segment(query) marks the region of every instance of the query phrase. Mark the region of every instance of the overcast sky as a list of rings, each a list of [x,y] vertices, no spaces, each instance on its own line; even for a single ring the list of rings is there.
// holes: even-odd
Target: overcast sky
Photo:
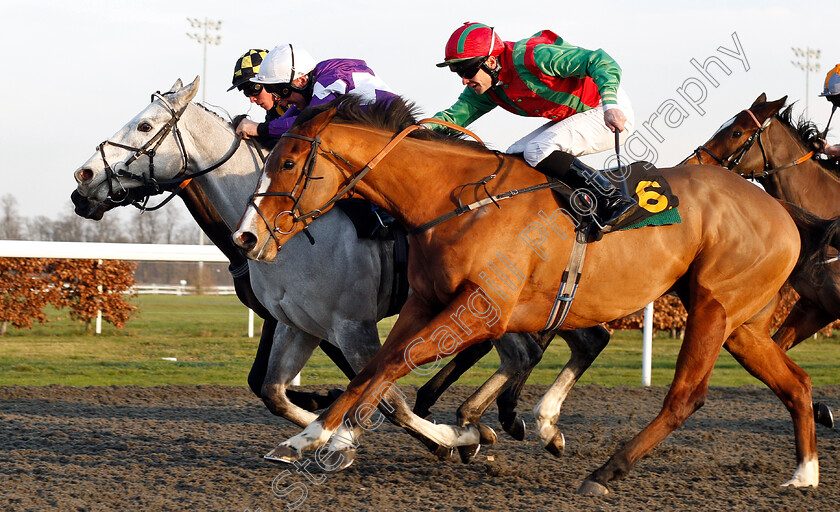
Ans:
[[[186,17],[223,20],[220,46],[208,46],[205,100],[233,115],[247,111],[259,122],[264,113],[238,92],[227,92],[235,61],[246,49],[292,42],[305,48],[318,60],[341,57],[361,58],[397,92],[419,104],[427,116],[451,105],[462,89],[456,75],[433,66],[443,58],[443,47],[450,33],[465,21],[478,21],[495,26],[503,40],[517,40],[549,28],[571,43],[588,49],[604,48],[623,68],[622,83],[634,103],[638,135],[630,153],[654,155],[658,166],[674,165],[704,141],[725,121],[750,104],[763,91],[773,100],[786,95],[800,113],[805,109],[806,75],[790,63],[796,59],[791,47],[822,49],[821,71],[810,74],[809,100],[810,117],[822,127],[828,121],[831,106],[819,95],[826,72],[840,61],[840,43],[837,29],[840,13],[837,1],[792,2],[743,0],[735,6],[723,1],[579,2],[486,1],[482,2],[367,0],[322,0],[314,4],[252,0],[248,2],[87,0],[83,2],[48,0],[3,0],[0,10],[0,97],[2,117],[0,141],[1,196],[11,194],[17,199],[22,217],[73,215],[69,195],[75,187],[72,172],[92,155],[96,145],[110,136],[147,105],[152,91],[167,90],[178,77],[187,82],[202,73],[202,46],[185,35],[193,31]],[[486,141],[500,150],[540,124],[540,120],[520,118],[498,109],[470,127]],[[655,112],[665,106],[681,117],[677,127],[667,127]],[[691,63],[707,64],[707,78]],[[836,142],[837,128],[827,138]],[[603,156],[586,160],[595,165]]]

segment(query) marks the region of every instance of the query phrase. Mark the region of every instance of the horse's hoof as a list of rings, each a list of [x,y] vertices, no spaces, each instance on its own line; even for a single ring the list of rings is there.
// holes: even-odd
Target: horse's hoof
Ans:
[[[333,389],[332,389],[327,392],[327,396],[331,403],[338,399],[343,393],[344,391],[343,389],[335,388]]]
[[[323,461],[325,467],[329,468],[330,473],[343,470],[353,464],[356,456],[356,449],[349,448],[351,449],[337,450],[332,452],[326,461]]]
[[[607,487],[603,485],[588,479],[585,479],[581,486],[576,492],[576,494],[588,496],[604,496],[610,493]]]
[[[441,446],[436,444],[435,446],[429,448],[430,452],[435,455],[438,459],[445,460],[449,460],[454,453],[454,448],[450,447]]]
[[[814,418],[816,423],[824,426],[830,429],[834,429],[834,422],[833,415],[829,406],[821,402],[814,403]]]
[[[479,433],[479,440],[480,444],[487,445],[491,445],[496,443],[498,439],[497,435],[493,429],[482,424],[478,424],[477,426]]]
[[[471,463],[479,452],[482,445],[478,444],[477,445],[461,446],[457,447],[461,461],[466,464]]]
[[[503,427],[507,433],[517,441],[524,441],[526,434],[526,424],[523,418],[518,418],[506,426],[504,424]]]
[[[282,444],[277,446],[263,457],[264,459],[275,462],[279,462],[289,464],[301,458],[301,453],[297,450],[289,446],[283,445]]]
[[[545,445],[545,449],[550,453],[556,457],[561,457],[564,451],[565,445],[565,441],[564,436],[561,432],[557,432],[549,442]]]

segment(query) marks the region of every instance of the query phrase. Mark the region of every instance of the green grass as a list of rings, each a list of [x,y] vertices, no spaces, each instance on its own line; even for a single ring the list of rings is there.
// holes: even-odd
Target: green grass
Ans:
[[[69,320],[66,311],[49,311],[50,322],[21,330],[11,328],[0,340],[0,385],[39,385],[60,384],[73,386],[199,384],[245,385],[259,338],[247,338],[247,311],[234,296],[144,296],[134,299],[139,311],[122,331],[104,323],[102,336],[87,332],[86,326]],[[609,386],[641,384],[642,341],[640,331],[616,331],[611,342],[580,382]],[[791,351],[790,356],[811,375],[813,385],[840,384],[840,336],[805,341]],[[652,385],[667,385],[671,380],[680,342],[661,333],[654,338]],[[556,339],[532,374],[529,383],[550,384],[567,360],[569,352],[562,340]],[[710,383],[714,386],[734,386],[760,383],[749,375],[724,351],[718,361]],[[319,349],[303,372],[303,384],[342,383],[347,381]],[[470,385],[479,385],[498,368],[498,356],[492,351],[458,382]],[[399,381],[405,384],[422,384],[428,378],[412,374]],[[392,317],[380,323],[380,334],[384,338],[394,321]],[[255,329],[258,334],[262,323],[258,317]],[[177,362],[165,361],[164,357],[177,357]]]

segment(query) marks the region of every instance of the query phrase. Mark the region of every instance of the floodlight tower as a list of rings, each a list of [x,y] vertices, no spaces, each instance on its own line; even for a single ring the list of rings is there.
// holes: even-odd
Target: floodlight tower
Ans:
[[[790,61],[794,66],[805,72],[805,118],[809,119],[809,99],[810,95],[809,80],[809,76],[810,72],[820,72],[820,63],[815,61],[820,58],[821,50],[806,48],[805,50],[792,46],[792,50],[798,59],[804,59],[804,63],[800,60]]]
[[[187,18],[193,29],[203,31],[203,33],[186,33],[188,37],[203,45],[203,69],[201,78],[202,88],[202,104],[206,100],[205,96],[206,94],[207,74],[206,70],[207,64],[207,48],[208,44],[213,45],[221,45],[221,34],[210,34],[211,31],[221,31],[222,20],[214,21],[210,21],[206,18],[202,21],[195,18]]]

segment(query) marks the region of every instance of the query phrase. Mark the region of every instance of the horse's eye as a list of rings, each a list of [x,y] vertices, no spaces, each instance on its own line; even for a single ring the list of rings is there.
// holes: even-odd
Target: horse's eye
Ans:
[[[284,169],[289,170],[295,167],[295,162],[292,160],[286,160],[283,165]]]
[[[732,138],[739,138],[743,135],[742,131],[739,130],[735,130],[732,135]]]
[[[152,126],[149,123],[145,122],[141,122],[138,126],[138,130],[142,132],[149,132],[152,130]]]

